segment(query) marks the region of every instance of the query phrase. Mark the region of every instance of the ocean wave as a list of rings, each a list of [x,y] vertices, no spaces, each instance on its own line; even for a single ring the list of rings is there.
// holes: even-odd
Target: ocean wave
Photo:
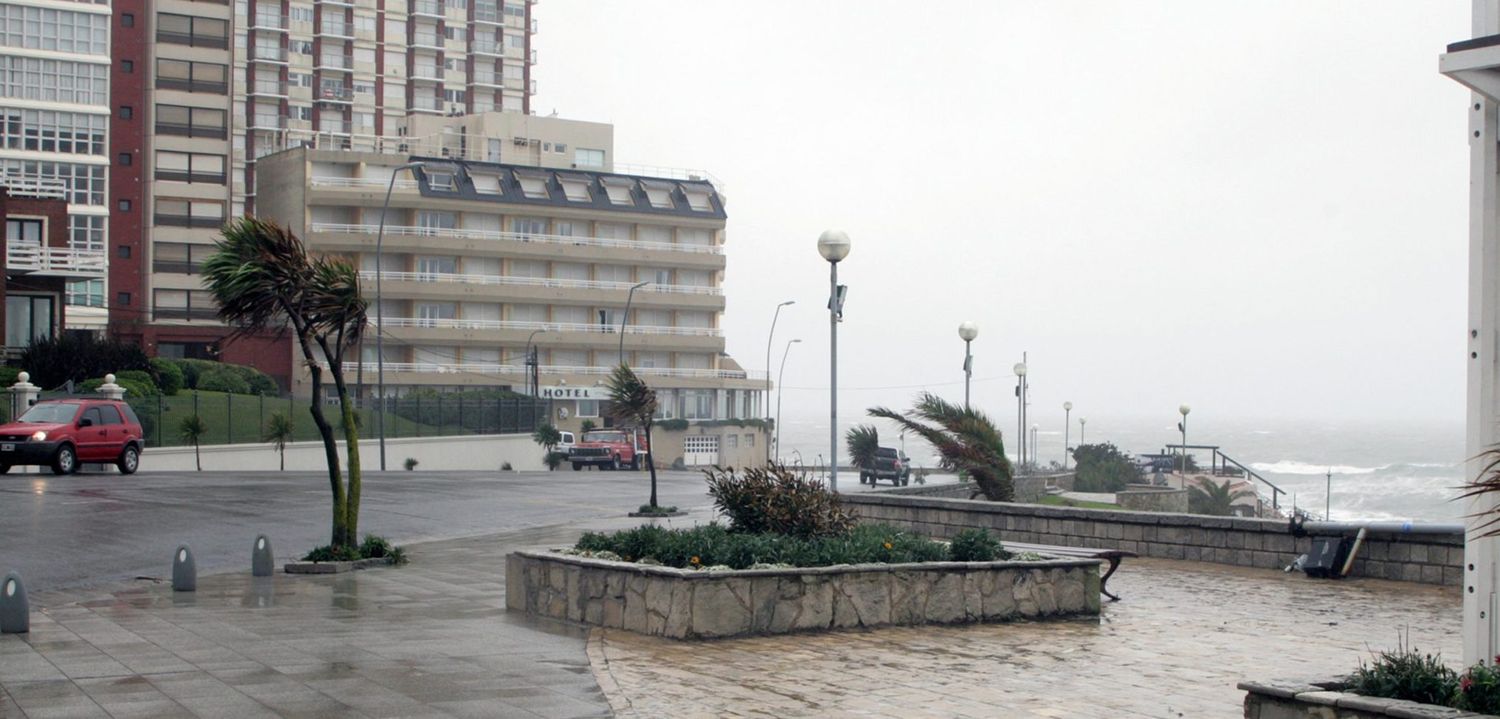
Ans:
[[[1345,475],[1358,474],[1370,474],[1390,468],[1393,465],[1384,465],[1377,467],[1363,467],[1344,465],[1311,464],[1293,460],[1283,460],[1273,463],[1250,463],[1251,468],[1259,472],[1290,475],[1314,475],[1321,476],[1329,473]]]

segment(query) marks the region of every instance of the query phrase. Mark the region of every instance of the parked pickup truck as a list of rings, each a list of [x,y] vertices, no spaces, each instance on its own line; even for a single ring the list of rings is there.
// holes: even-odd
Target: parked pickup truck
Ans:
[[[643,432],[637,430],[615,429],[586,431],[568,452],[568,459],[576,472],[586,465],[593,465],[603,468],[618,470],[624,466],[639,470],[649,451]]]
[[[894,486],[905,486],[909,484],[910,478],[910,462],[894,448],[879,447],[876,451],[873,467],[861,469],[860,480],[862,484],[867,483],[874,485],[880,480],[891,480]]]

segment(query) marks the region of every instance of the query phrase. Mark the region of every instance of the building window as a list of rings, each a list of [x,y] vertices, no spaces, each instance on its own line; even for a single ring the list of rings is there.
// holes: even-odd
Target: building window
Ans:
[[[130,259],[132,254],[132,248],[127,245],[120,245],[117,249],[117,257],[121,259]]]
[[[118,201],[117,206],[118,210],[122,212],[129,212],[132,207],[132,202],[127,199],[123,199]]]
[[[44,221],[40,219],[6,219],[6,233],[5,238],[7,242],[16,242],[34,245],[43,245],[44,231]]]
[[[577,403],[577,417],[582,418],[599,418],[600,400],[579,400]]]
[[[123,120],[129,120],[133,118],[133,106],[121,106],[118,111],[118,117]]]
[[[160,89],[167,89],[224,95],[228,89],[228,69],[226,65],[217,63],[184,61],[160,58],[157,62],[156,87]]]
[[[603,168],[605,165],[605,155],[604,150],[580,148],[575,148],[574,164],[578,167],[585,168]]]
[[[724,448],[731,449],[737,448],[738,435],[734,434],[728,434],[723,436],[725,441]]]
[[[157,199],[155,210],[155,222],[160,225],[203,228],[219,228],[224,222],[224,204],[219,201],[190,199],[164,199]]]
[[[119,153],[118,158],[118,163],[123,166],[130,166],[132,163],[132,157],[130,153]]]
[[[549,196],[547,185],[549,175],[545,173],[516,170],[514,174],[524,196],[528,198],[545,199]]]
[[[108,218],[103,216],[70,214],[68,218],[69,246],[75,249],[83,249],[101,251],[105,251],[105,225]]]
[[[675,208],[672,196],[675,185],[670,183],[642,180],[641,185],[651,206],[655,208],[668,209]]]
[[[122,306],[130,306],[132,297],[130,292],[125,292],[117,292],[117,305]]]
[[[66,304],[71,306],[104,307],[104,279],[91,279],[68,282],[66,286]]]
[[[163,43],[222,49],[228,47],[228,25],[226,20],[169,13],[157,13],[157,41]]]
[[[221,109],[203,108],[158,104],[156,108],[156,121],[155,126],[157,134],[222,139],[227,139],[227,112]]]
[[[108,14],[84,13],[75,11],[7,4],[0,6],[0,46],[81,54],[108,55]]]
[[[134,64],[133,60],[121,60],[121,69],[124,74],[133,74],[134,70]]]
[[[156,152],[155,179],[192,183],[224,184],[226,179],[225,166],[226,159],[224,155],[177,152],[160,150]]]
[[[215,251],[214,245],[167,242],[156,242],[153,248],[153,271],[160,273],[185,274],[200,274],[203,262]]]
[[[0,108],[0,148],[51,153],[103,155],[108,123],[107,116],[60,111],[8,108]]]
[[[107,65],[18,56],[0,56],[0,96],[34,100],[96,105],[108,105],[108,76],[111,68]],[[0,46],[8,45],[4,40],[4,22],[0,20]],[[17,4],[0,6],[0,13],[6,8],[18,8]]]
[[[13,348],[26,347],[36,340],[52,336],[55,330],[54,323],[54,313],[55,298],[50,296],[7,295],[5,299],[6,317],[6,345]]]
[[[191,290],[158,289],[153,291],[153,318],[158,319],[168,319],[211,320],[217,318],[217,306],[209,291]]]

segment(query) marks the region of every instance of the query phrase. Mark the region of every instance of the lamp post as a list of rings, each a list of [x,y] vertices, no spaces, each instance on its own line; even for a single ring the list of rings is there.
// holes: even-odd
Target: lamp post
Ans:
[[[1062,404],[1065,411],[1065,432],[1064,455],[1063,469],[1066,470],[1068,465],[1070,437],[1070,414],[1072,407],[1071,401],[1066,401]]]
[[[1039,426],[1033,423],[1030,429],[1031,432],[1029,445],[1028,446],[1033,458],[1036,450],[1037,440],[1038,442]]]
[[[623,348],[623,341],[629,317],[629,313],[634,291],[640,288],[652,283],[651,281],[642,281],[629,288],[625,309],[622,315],[619,342],[619,347],[617,353],[619,363],[624,365]]]
[[[1080,416],[1080,446],[1086,444],[1086,417]]]
[[[965,343],[965,358],[964,362],[965,384],[965,399],[964,403],[965,409],[969,409],[970,403],[970,382],[972,370],[972,355],[970,349],[972,341],[977,337],[978,331],[977,324],[971,321],[965,321],[958,326],[958,334]]]
[[[1186,476],[1187,446],[1186,443],[1186,427],[1187,417],[1191,409],[1188,404],[1181,404],[1179,409],[1182,419],[1179,425],[1182,439],[1182,450],[1181,470],[1184,476]]]
[[[801,343],[801,339],[791,339],[787,343],[785,348],[778,375],[776,385],[777,394],[776,413],[774,427],[775,456],[779,462],[779,434],[781,425],[780,421],[781,409],[782,379],[787,358],[791,345],[797,343]]]
[[[1018,401],[1018,448],[1017,455],[1020,466],[1024,469],[1026,458],[1026,444],[1024,418],[1024,379],[1027,372],[1027,365],[1023,362],[1014,364],[1013,370],[1017,378],[1016,396]]]
[[[414,170],[426,167],[424,162],[411,162],[399,166],[393,169],[382,208],[377,232],[376,253],[376,309],[377,329],[376,333],[377,355],[377,371],[378,399],[377,422],[379,442],[380,471],[386,471],[386,451],[384,413],[385,402],[383,364],[383,304],[382,300],[383,250],[383,234],[396,175],[403,170]]]
[[[837,265],[850,253],[851,243],[847,234],[838,230],[827,230],[820,235],[817,245],[819,253],[830,265],[830,293],[828,306],[830,321],[830,444],[832,455],[830,464],[829,489],[837,493],[837,455],[838,451],[837,436],[837,325],[841,318],[842,296],[837,280]]]
[[[530,333],[527,340],[526,347],[526,352],[524,363],[526,367],[526,381],[528,389],[528,393],[534,402],[539,391],[539,382],[536,381],[536,371],[537,363],[535,357],[533,356],[532,341],[537,334],[546,330],[542,329],[536,329]]]
[[[790,300],[779,303],[776,307],[768,337],[766,349],[766,391],[764,397],[764,406],[768,413],[770,407],[769,403],[771,388],[770,370],[771,350],[776,325],[781,309],[786,306],[795,304],[795,300]],[[772,445],[768,442],[766,446],[767,452],[767,463],[772,460]],[[778,395],[778,423],[779,421],[779,393]],[[778,377],[778,388],[780,381]]]

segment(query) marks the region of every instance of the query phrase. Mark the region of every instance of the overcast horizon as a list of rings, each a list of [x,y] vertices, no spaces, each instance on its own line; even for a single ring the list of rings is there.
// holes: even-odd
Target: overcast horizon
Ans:
[[[963,345],[955,330],[962,320],[976,321],[974,402],[1006,425],[1015,412],[1013,364],[1028,352],[1034,411],[1057,430],[1064,399],[1091,419],[1157,417],[1170,426],[1181,402],[1194,406],[1193,417],[1399,420],[1461,424],[1464,410],[1468,197],[1467,90],[1436,72],[1445,44],[1470,37],[1468,2],[1214,5],[1195,3],[763,3],[549,0],[538,5],[536,114],[613,123],[619,162],[705,168],[723,181],[728,203],[725,331],[730,355],[747,370],[765,369],[767,332],[777,303],[791,299],[776,329],[773,372],[789,339],[800,338],[785,367],[787,417],[827,416],[829,268],[814,248],[820,231],[843,228],[854,244],[838,275],[850,288],[839,335],[841,420],[878,403],[904,409],[923,387],[961,402]]]

